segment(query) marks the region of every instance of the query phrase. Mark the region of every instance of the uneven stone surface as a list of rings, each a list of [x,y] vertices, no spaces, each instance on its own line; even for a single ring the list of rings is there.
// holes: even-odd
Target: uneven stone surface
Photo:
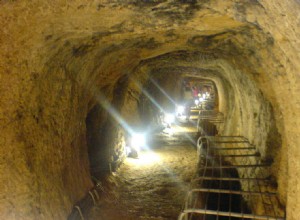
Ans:
[[[176,219],[178,215],[183,203],[192,178],[196,175],[197,161],[196,149],[192,146],[186,145],[177,145],[173,146],[160,146],[150,150],[141,153],[138,159],[131,158],[127,158],[124,165],[118,171],[116,175],[110,179],[110,183],[108,187],[116,194],[107,193],[108,197],[101,202],[97,208],[94,208],[90,217],[92,219],[115,220],[119,219],[134,220],[141,219],[145,220],[154,219],[158,220],[169,219]]]
[[[298,0],[254,0],[250,1],[236,0],[219,1],[215,0],[131,0],[73,0],[17,1],[1,0],[0,5],[0,147],[0,216],[4,219],[65,219],[72,209],[72,205],[83,197],[92,186],[90,167],[106,171],[108,164],[121,157],[125,133],[140,125],[139,108],[140,98],[144,87],[152,76],[176,98],[176,80],[183,76],[192,76],[214,80],[220,93],[220,108],[226,115],[227,125],[223,134],[237,134],[247,136],[260,150],[263,156],[274,158],[272,175],[276,176],[281,203],[287,208],[287,220],[298,220],[300,207],[300,163],[300,141],[299,128],[300,118],[299,77],[300,39],[299,16],[300,4]]]

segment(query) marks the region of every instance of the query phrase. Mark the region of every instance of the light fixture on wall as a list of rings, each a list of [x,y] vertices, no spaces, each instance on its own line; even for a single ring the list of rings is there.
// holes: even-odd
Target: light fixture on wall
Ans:
[[[146,139],[145,134],[141,133],[133,133],[130,138],[128,146],[126,146],[126,155],[129,157],[135,158],[139,158],[139,154],[142,148],[144,148],[146,145]]]
[[[175,122],[175,118],[174,114],[168,113],[166,113],[164,118],[164,122],[169,125]]]
[[[185,107],[180,105],[181,106],[177,106],[176,111],[177,116],[178,115],[182,115],[184,113]]]
[[[141,150],[141,148],[145,147],[146,143],[146,139],[145,134],[140,133],[136,133],[132,135],[131,140],[131,146],[134,150],[139,151]]]

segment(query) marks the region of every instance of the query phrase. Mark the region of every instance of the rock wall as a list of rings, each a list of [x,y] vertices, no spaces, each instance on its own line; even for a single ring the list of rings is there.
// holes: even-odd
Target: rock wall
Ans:
[[[287,220],[299,219],[300,202],[299,177],[300,172],[299,129],[300,118],[299,103],[299,45],[299,13],[300,5],[298,0],[250,1],[235,0],[221,1],[215,0],[197,1],[165,0],[159,1],[75,0],[29,1],[23,0],[11,1],[5,0],[0,2],[0,117],[1,138],[0,157],[0,217],[7,219],[65,219],[74,204],[92,187],[89,167],[104,167],[91,157],[91,152],[111,152],[105,158],[111,161],[111,156],[116,160],[121,154],[122,140],[125,124],[129,124],[130,129],[139,124],[138,111],[139,97],[148,75],[159,69],[160,78],[167,80],[175,74],[191,75],[214,80],[220,92],[220,107],[227,114],[228,126],[224,131],[229,134],[243,134],[257,144],[263,155],[274,157],[273,172],[277,179],[281,203],[287,207]],[[106,137],[107,130],[111,130],[111,138]],[[105,143],[97,134],[108,139]]]

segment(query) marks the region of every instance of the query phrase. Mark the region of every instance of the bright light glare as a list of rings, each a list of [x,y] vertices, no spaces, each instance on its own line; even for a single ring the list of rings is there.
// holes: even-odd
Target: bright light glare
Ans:
[[[138,151],[139,151],[141,147],[144,147],[146,143],[145,136],[144,134],[134,134],[131,139],[131,144],[134,149]]]
[[[178,106],[177,109],[177,113],[179,114],[183,114],[184,112],[184,108],[185,110],[184,106]]]
[[[158,154],[154,154],[156,153],[149,151],[143,152],[141,152],[138,159],[134,159],[128,158],[127,161],[129,164],[137,166],[145,166],[154,165],[160,162],[161,160],[161,159]]]
[[[168,127],[164,129],[164,132],[170,135],[173,135],[174,132],[171,126],[169,129]]]
[[[199,100],[195,100],[195,104],[198,105],[199,104]]]
[[[202,98],[200,98],[199,101],[202,102],[205,100]]]
[[[169,124],[174,123],[175,119],[175,116],[173,114],[167,113],[165,115],[165,119],[164,119],[167,124]]]

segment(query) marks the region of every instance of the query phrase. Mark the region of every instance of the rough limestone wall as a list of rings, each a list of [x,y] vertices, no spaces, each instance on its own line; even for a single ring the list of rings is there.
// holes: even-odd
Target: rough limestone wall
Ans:
[[[272,74],[276,80],[272,80],[272,84],[275,94],[278,99],[279,109],[274,108],[275,116],[276,114],[275,120],[283,120],[283,126],[279,125],[279,132],[282,133],[283,148],[280,157],[282,160],[281,164],[277,167],[277,171],[280,182],[287,183],[285,186],[287,190],[287,215],[288,219],[299,219],[300,202],[299,200],[300,194],[299,189],[300,183],[299,179],[300,171],[299,160],[300,156],[300,152],[298,147],[300,143],[299,129],[300,123],[300,113],[299,94],[300,90],[299,85],[300,80],[299,71],[300,66],[299,61],[300,56],[299,49],[300,44],[299,39],[299,15],[300,5],[298,1],[277,2],[273,5],[270,5],[267,1],[263,3],[267,6],[265,6],[271,15],[269,19],[265,21],[266,28],[271,32],[275,39],[277,60],[280,60],[280,68],[277,68]],[[282,19],[277,15],[281,13]]]
[[[110,158],[107,156],[109,151],[106,146],[104,141],[106,134],[106,128],[108,125],[108,118],[109,118],[108,114],[104,108],[102,108],[100,104],[96,102],[94,106],[90,110],[86,118],[86,128],[87,126],[86,136],[88,149],[89,163],[91,175],[97,177],[97,174],[109,170],[108,163]]]
[[[227,118],[227,123],[228,130],[224,133],[240,135],[247,137],[251,143],[255,145],[261,154],[263,158],[266,156],[267,144],[267,136],[270,131],[271,120],[270,119],[272,115],[270,104],[257,87],[254,81],[241,72],[240,70],[236,69],[227,63],[221,60],[216,61],[222,70],[223,74],[225,75],[233,90],[232,92],[234,95],[233,100],[234,100],[231,106],[228,106],[229,110],[230,118]],[[230,114],[230,111],[235,112]]]
[[[1,200],[8,204],[1,206],[6,208],[1,213],[2,217],[7,216],[12,219],[37,219],[64,218],[68,213],[71,208],[72,204],[80,199],[92,185],[90,179],[88,168],[87,151],[85,140],[85,113],[86,103],[82,102],[81,92],[79,87],[70,80],[66,74],[62,71],[57,70],[48,75],[47,72],[36,74],[30,80],[26,82],[27,89],[31,87],[30,91],[23,90],[18,103],[16,113],[17,118],[10,124],[10,129],[14,129],[11,136],[3,130],[5,137],[3,145],[7,148],[1,148],[3,157],[2,159],[3,169],[9,171],[3,174],[3,180],[8,181],[2,184],[6,186],[4,189],[5,200]],[[14,96],[12,100],[18,101]],[[14,141],[9,145],[10,139]]]
[[[226,2],[228,8],[227,12],[237,19],[257,24],[265,33],[269,33],[272,36],[274,44],[269,52],[267,48],[260,48],[257,52],[261,54],[259,60],[253,61],[254,56],[249,57],[248,63],[253,63],[252,67],[260,76],[258,79],[258,84],[263,93],[272,104],[274,110],[276,125],[281,136],[282,140],[282,145],[281,150],[277,153],[275,161],[277,161],[274,167],[274,173],[276,173],[278,178],[280,198],[282,202],[287,204],[287,219],[299,219],[300,202],[299,201],[300,194],[299,187],[300,183],[298,178],[300,171],[299,162],[300,151],[298,150],[299,142],[299,113],[299,83],[299,46],[300,43],[299,38],[299,14],[300,6],[299,1],[295,0],[283,1],[271,1],[263,0],[258,2],[259,8],[249,4],[245,6],[240,3]],[[240,7],[243,13],[236,13],[234,5]],[[224,5],[219,4],[220,8],[224,8]]]
[[[1,156],[0,161],[1,187],[1,196],[0,213],[7,218],[47,218],[53,214],[55,218],[64,218],[74,201],[81,197],[84,189],[77,191],[77,183],[87,190],[90,185],[86,172],[87,159],[81,158],[85,143],[77,137],[85,132],[85,120],[90,106],[88,102],[100,88],[112,88],[121,75],[127,74],[143,60],[173,51],[210,51],[226,58],[229,63],[254,82],[263,95],[257,95],[258,100],[251,96],[251,102],[269,101],[272,107],[263,107],[264,112],[274,112],[274,117],[262,114],[255,117],[256,110],[240,99],[236,105],[246,104],[242,120],[254,119],[255,126],[260,126],[264,119],[269,118],[262,126],[270,130],[273,135],[262,134],[261,138],[267,138],[267,146],[279,142],[269,136],[281,136],[282,147],[274,152],[275,160],[274,171],[277,175],[281,200],[283,204],[287,204],[287,219],[299,220],[300,201],[299,179],[300,171],[299,161],[300,153],[298,148],[300,144],[299,129],[300,120],[299,101],[299,7],[299,0],[221,1],[216,0],[193,2],[187,5],[181,1],[130,1],[101,1],[74,0],[64,1],[28,1],[24,0],[12,1],[3,1],[0,4],[0,80],[0,98]],[[44,171],[32,156],[32,152],[43,155],[40,142],[49,143],[49,136],[59,155],[66,155],[71,158],[63,161],[67,163],[86,164],[81,168],[85,174],[75,183],[69,186],[63,185],[59,177],[59,168],[49,162],[52,157],[45,154],[37,161],[46,160],[50,168],[50,173],[58,172],[58,177],[52,179],[47,183],[33,176],[44,176]],[[54,185],[54,195],[49,195],[49,201],[42,187],[40,192],[36,186]],[[240,132],[254,136],[258,128],[248,133],[244,122]],[[50,207],[47,211],[44,204],[40,205],[39,195],[43,195]],[[76,144],[75,150],[68,154],[59,148],[62,144],[67,153]],[[60,100],[64,95],[70,93],[73,97]],[[60,159],[54,164],[67,167]],[[130,118],[130,108],[126,106],[126,115]],[[48,70],[49,61],[51,67],[58,66],[52,71]],[[70,177],[75,173],[75,169],[70,168]],[[24,146],[32,145],[40,147],[29,148]],[[137,105],[130,98],[125,100]],[[70,196],[69,191],[74,191],[74,197]],[[66,134],[65,125],[70,126]],[[50,154],[55,154],[55,150],[49,150]],[[29,137],[25,142],[24,133]],[[72,88],[72,92],[68,92],[68,86]],[[62,134],[65,138],[61,145]],[[243,91],[237,87],[234,91]],[[202,68],[198,64],[193,67]],[[58,108],[63,109],[67,116]],[[256,140],[260,143],[266,140]],[[44,109],[40,114],[39,108]],[[31,173],[31,166],[35,167]]]

